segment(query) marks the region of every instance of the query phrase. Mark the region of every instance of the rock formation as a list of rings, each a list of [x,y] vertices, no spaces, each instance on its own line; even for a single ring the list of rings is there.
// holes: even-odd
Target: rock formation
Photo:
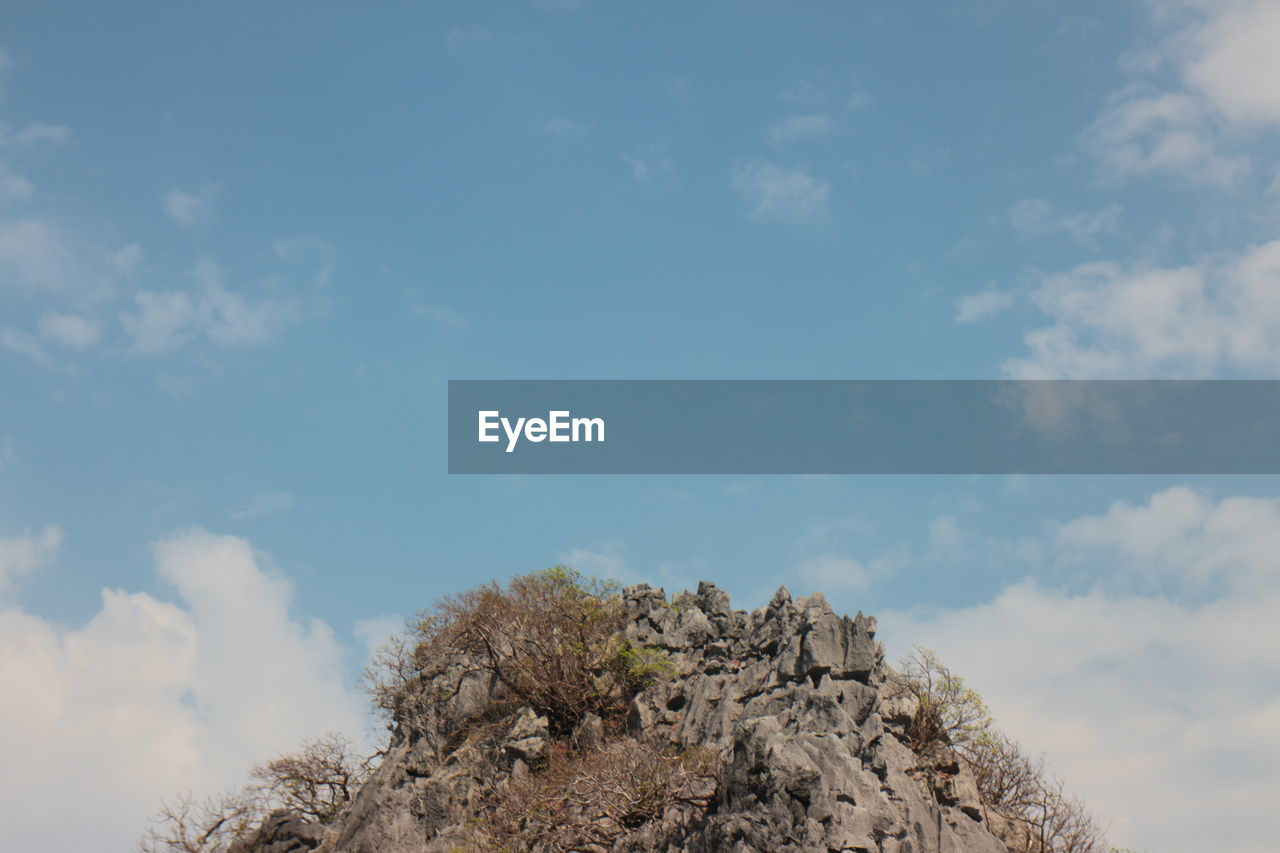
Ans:
[[[975,784],[966,769],[943,748],[921,756],[908,747],[913,702],[894,689],[896,674],[885,664],[873,617],[836,615],[821,595],[794,600],[781,588],[768,606],[749,613],[731,608],[726,592],[703,582],[695,593],[679,593],[668,603],[662,591],[643,585],[624,591],[628,620],[624,635],[634,646],[664,649],[674,672],[635,695],[624,723],[627,736],[657,740],[673,749],[701,748],[719,753],[719,777],[708,796],[683,798],[636,826],[619,825],[611,846],[585,846],[574,849],[626,851],[770,851],[849,851],[857,853],[1006,853],[1006,848],[986,827]],[[398,853],[469,850],[470,829],[483,819],[483,808],[510,780],[527,779],[554,746],[547,719],[526,708],[485,724],[485,736],[460,737],[443,745],[400,725],[380,766],[324,836],[284,814],[275,814],[245,846],[246,851],[349,853]],[[495,687],[489,680],[468,678],[446,701],[446,716],[476,719]],[[607,739],[599,718],[584,719],[572,733],[573,749],[590,749]]]

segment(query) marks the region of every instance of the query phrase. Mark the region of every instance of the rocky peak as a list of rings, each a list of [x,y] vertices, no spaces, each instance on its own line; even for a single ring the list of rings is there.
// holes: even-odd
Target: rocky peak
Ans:
[[[1004,845],[986,828],[973,780],[953,757],[913,753],[904,732],[914,709],[892,689],[894,674],[885,664],[873,617],[837,615],[821,594],[795,600],[781,587],[767,606],[751,612],[732,609],[726,592],[707,582],[668,599],[662,590],[643,585],[625,589],[625,638],[635,647],[663,650],[671,673],[634,695],[625,719],[608,727],[597,717],[583,718],[566,743],[554,742],[545,719],[527,708],[485,724],[483,735],[454,738],[444,750],[402,724],[396,731],[384,761],[347,810],[328,829],[317,849],[339,853],[396,853],[469,850],[468,827],[484,819],[485,805],[508,784],[528,778],[552,750],[603,750],[612,737],[654,740],[674,750],[702,750],[719,757],[716,784],[700,794],[677,798],[640,823],[601,815],[603,840],[572,849],[626,851],[854,851],[858,853],[1007,853]],[[474,718],[497,686],[481,679],[465,680],[450,699],[453,719]],[[273,843],[283,844],[280,818],[274,825]]]

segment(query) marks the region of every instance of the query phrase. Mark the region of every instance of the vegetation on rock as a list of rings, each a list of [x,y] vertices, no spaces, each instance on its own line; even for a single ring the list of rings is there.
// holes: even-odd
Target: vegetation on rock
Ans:
[[[919,646],[899,663],[900,688],[914,699],[917,705],[909,729],[910,747],[922,756],[939,750],[956,754],[972,771],[988,823],[1014,853],[1107,853],[1106,833],[1089,814],[1082,801],[1065,795],[1063,783],[1047,774],[1043,758],[1030,759],[1017,743],[998,730],[984,700],[931,651]]]
[[[327,736],[257,767],[244,789],[204,803],[182,798],[165,807],[138,848],[144,853],[256,853],[260,851],[497,853],[575,851],[910,849],[940,845],[977,853],[1105,853],[1104,834],[1076,799],[997,728],[981,696],[929,651],[918,647],[895,671],[884,665],[872,618],[837,616],[819,594],[793,603],[785,588],[755,613],[731,610],[727,594],[708,583],[672,599],[644,585],[628,590],[559,566],[446,597],[414,618],[378,652],[364,678],[373,703],[393,734],[375,773],[340,736]]]

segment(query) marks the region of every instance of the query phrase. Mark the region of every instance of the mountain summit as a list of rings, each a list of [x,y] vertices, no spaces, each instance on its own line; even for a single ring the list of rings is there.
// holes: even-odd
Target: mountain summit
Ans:
[[[886,664],[873,617],[836,615],[821,594],[795,600],[781,587],[768,605],[752,612],[732,609],[726,592],[705,582],[668,600],[662,590],[639,584],[615,595],[622,627],[617,633],[621,659],[644,661],[644,673],[614,706],[584,703],[577,718],[523,703],[520,674],[498,672],[473,653],[455,654],[434,669],[423,663],[421,645],[414,653],[415,672],[394,693],[392,739],[382,761],[351,801],[325,826],[279,811],[233,849],[238,853],[409,853],[481,850],[668,851],[850,851],[854,853],[1005,853],[1014,847],[1013,827],[985,809],[973,773],[944,742],[921,747],[919,699],[901,688],[902,677]],[[537,633],[479,612],[474,598],[427,625],[426,631],[457,631],[458,614],[482,617],[469,629],[495,656],[523,654],[551,635],[583,652],[589,642],[564,635],[579,618]],[[541,683],[574,676],[567,670],[540,678]]]

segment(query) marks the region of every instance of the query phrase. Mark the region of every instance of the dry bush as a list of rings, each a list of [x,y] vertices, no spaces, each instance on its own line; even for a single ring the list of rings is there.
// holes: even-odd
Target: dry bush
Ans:
[[[1019,814],[1031,810],[1042,797],[1042,789],[1045,772],[1042,759],[1032,760],[1008,737],[996,731],[991,731],[974,740],[965,760],[972,770],[984,806],[997,809],[1004,814]]]
[[[416,633],[414,627],[417,623],[416,619],[407,620],[405,628],[393,634],[373,655],[362,676],[362,684],[370,696],[375,712],[390,723],[407,717],[405,704],[414,694],[413,688],[418,681],[420,673],[415,663]]]
[[[138,853],[224,853],[237,840],[246,836],[260,823],[267,813],[260,798],[241,790],[200,801],[186,795],[163,805],[160,812],[154,817],[137,846]]]
[[[978,693],[965,685],[963,679],[956,675],[930,650],[917,645],[912,653],[900,662],[903,687],[917,700],[917,711],[910,727],[911,749],[922,754],[935,746],[949,746],[964,756],[976,740],[991,729],[992,719],[989,710]]]
[[[357,756],[349,739],[339,733],[328,733],[322,737],[305,743],[298,751],[285,754],[253,768],[250,776],[259,783],[252,788],[262,799],[276,807],[287,809],[312,821],[323,824],[330,823],[353,798],[368,775],[368,763]]]
[[[513,778],[489,795],[487,809],[471,828],[470,849],[482,853],[505,851],[556,851],[610,848],[620,836],[648,821],[660,817],[670,806],[681,803],[703,809],[716,794],[721,764],[718,752],[704,748],[678,752],[648,741],[624,737],[596,750],[574,753],[562,747],[553,750],[544,769]]]
[[[247,838],[271,811],[285,808],[313,822],[329,823],[354,796],[369,773],[368,761],[360,759],[350,740],[340,734],[331,733],[305,743],[297,751],[284,754],[251,770],[253,782],[236,791],[202,801],[185,796],[165,804],[151,822],[138,846],[139,853],[225,853],[234,842]]]
[[[590,712],[608,721],[620,719],[633,695],[664,672],[666,661],[652,651],[635,649],[620,635],[626,623],[625,605],[615,585],[585,577],[567,568],[558,567],[513,578],[506,586],[492,583],[443,599],[413,621],[409,631],[384,648],[367,678],[375,704],[396,722],[430,736],[444,727],[457,732],[468,720],[440,720],[441,710],[466,679],[480,672],[498,686],[485,713],[499,715],[525,706],[548,718],[553,734],[563,735]]]
[[[1047,775],[1043,759],[1030,759],[1013,740],[999,732],[980,694],[965,685],[933,652],[917,646],[912,654],[901,661],[901,688],[917,700],[917,709],[908,729],[909,746],[921,756],[949,748],[972,770],[988,822],[1013,853],[1107,853],[1106,833],[1088,813],[1083,801],[1066,796],[1061,782]]]

